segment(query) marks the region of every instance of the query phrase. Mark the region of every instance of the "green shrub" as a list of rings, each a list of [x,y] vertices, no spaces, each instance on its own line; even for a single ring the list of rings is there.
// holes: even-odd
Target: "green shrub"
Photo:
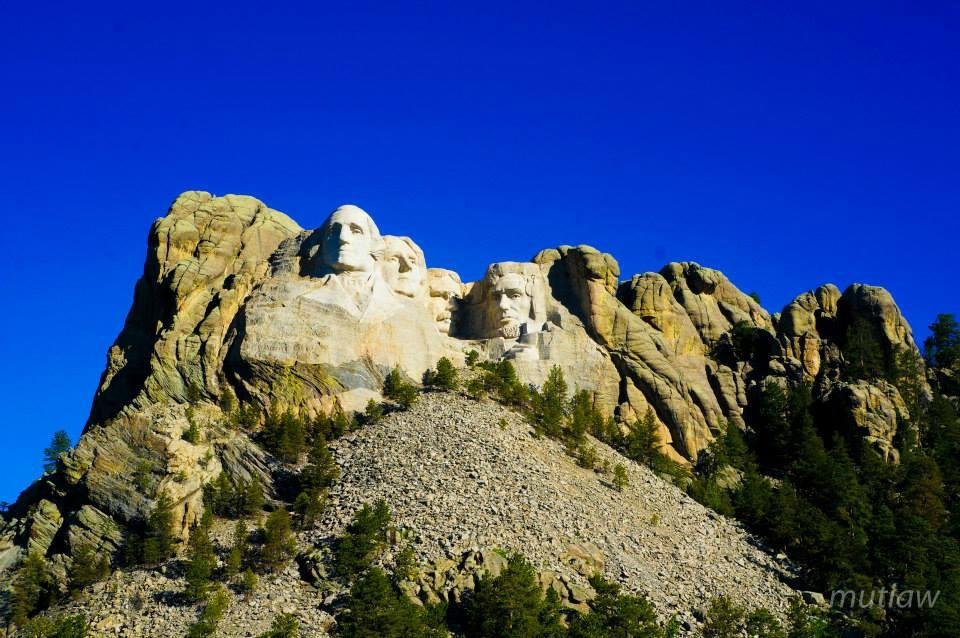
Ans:
[[[456,390],[459,385],[459,380],[457,371],[449,359],[442,357],[437,362],[435,385],[441,389],[449,391]]]
[[[110,573],[110,561],[108,556],[99,556],[90,545],[83,545],[74,551],[71,564],[67,571],[68,589],[72,596],[77,596],[85,588],[108,577]]]
[[[474,350],[470,350],[466,355],[465,362],[468,367],[472,369],[477,363],[479,359],[479,355],[478,351]]]
[[[270,630],[260,635],[259,638],[296,638],[300,635],[299,628],[299,622],[294,614],[280,614],[274,620],[271,626]]]
[[[48,605],[54,590],[54,584],[46,562],[41,554],[33,552],[28,555],[16,573],[10,596],[10,605],[11,619],[14,624],[22,625],[37,612]]]
[[[240,587],[245,596],[249,597],[256,589],[259,583],[259,579],[255,572],[251,569],[247,568],[242,575]]]
[[[363,417],[364,423],[370,425],[375,424],[383,418],[384,414],[384,410],[382,404],[373,399],[370,399],[367,404]]]
[[[385,380],[383,390],[383,394],[385,398],[395,401],[403,410],[409,409],[416,401],[419,394],[416,388],[411,384],[405,381],[402,373],[399,367],[395,367],[388,375]]]
[[[629,483],[626,467],[622,463],[618,463],[614,468],[613,484],[618,491],[622,491]]]
[[[220,585],[210,598],[197,621],[189,626],[187,634],[188,638],[204,638],[214,635],[218,625],[230,604],[230,599],[229,595],[224,587]]]
[[[24,638],[84,638],[88,635],[89,629],[85,616],[80,614],[65,616],[59,616],[55,618],[40,616],[28,622],[23,631]]]
[[[483,377],[475,377],[467,382],[465,389],[466,393],[471,399],[480,400],[485,395],[485,385]]]
[[[399,551],[395,559],[394,572],[394,577],[398,582],[415,578],[417,572],[417,568],[415,560],[415,555],[413,549],[410,545],[407,545]]]
[[[720,596],[711,600],[701,632],[704,638],[740,638],[743,633],[746,611],[733,603],[727,596]]]

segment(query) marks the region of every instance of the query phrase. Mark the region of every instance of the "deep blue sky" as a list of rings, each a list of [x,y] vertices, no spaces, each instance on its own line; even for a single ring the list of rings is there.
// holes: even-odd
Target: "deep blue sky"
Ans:
[[[424,248],[430,265],[456,268],[466,280],[478,278],[490,261],[530,258],[540,248],[566,243],[590,243],[618,257],[625,276],[689,259],[723,270],[743,291],[757,290],[771,312],[819,283],[868,282],[889,288],[920,335],[938,312],[960,313],[955,285],[960,203],[960,3],[651,3],[649,8],[605,4],[438,3],[400,10],[397,3],[284,6],[282,2],[230,3],[216,9],[170,3],[63,6],[7,2],[0,53],[0,179],[4,208],[0,248],[0,398],[3,404],[0,498],[10,500],[39,473],[41,450],[59,427],[79,435],[110,344],[122,325],[143,262],[147,229],[179,192],[190,189],[250,194],[312,227],[341,202],[355,202],[371,212],[384,232],[411,235]]]

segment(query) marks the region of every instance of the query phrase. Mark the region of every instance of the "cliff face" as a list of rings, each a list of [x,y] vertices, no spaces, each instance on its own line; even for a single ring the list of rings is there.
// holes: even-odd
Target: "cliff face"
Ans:
[[[217,402],[231,396],[265,408],[277,403],[315,414],[336,408],[359,409],[379,394],[385,375],[396,366],[416,381],[443,356],[460,366],[471,349],[487,360],[510,360],[523,381],[540,386],[553,366],[561,367],[571,389],[587,389],[599,410],[628,424],[652,411],[664,454],[688,464],[727,426],[749,428],[750,404],[765,383],[811,383],[817,404],[840,415],[836,423],[896,461],[893,439],[907,404],[890,383],[844,380],[846,340],[854,327],[866,326],[888,360],[916,349],[909,325],[885,289],[856,284],[841,292],[830,283],[800,296],[773,316],[719,272],[691,262],[669,264],[659,271],[622,278],[617,260],[586,245],[543,250],[530,261],[493,263],[482,281],[463,285],[455,272],[428,268],[423,253],[410,238],[381,235],[374,221],[357,207],[340,207],[319,230],[305,231],[287,216],[250,197],[189,192],[180,196],[150,231],[146,263],[125,326],[112,347],[82,440],[57,469],[23,493],[0,534],[0,569],[15,564],[26,548],[56,556],[62,567],[78,543],[116,549],[125,524],[147,512],[158,487],[173,498],[183,533],[200,512],[202,486],[225,470],[234,478],[258,477],[269,486],[268,458],[244,433],[222,427]],[[200,418],[210,434],[202,443],[188,444],[180,434]],[[187,397],[205,407],[187,414]]]

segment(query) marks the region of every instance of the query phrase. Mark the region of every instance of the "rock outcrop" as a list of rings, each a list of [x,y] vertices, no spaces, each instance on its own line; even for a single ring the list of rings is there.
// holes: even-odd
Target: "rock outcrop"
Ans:
[[[88,426],[101,423],[118,415],[122,410],[135,411],[156,402],[186,399],[189,386],[194,385],[213,397],[219,394],[225,337],[235,317],[254,287],[263,281],[270,272],[269,259],[281,241],[300,232],[300,227],[284,214],[271,209],[252,197],[229,195],[219,198],[204,192],[190,191],[178,196],[165,217],[157,220],[149,233],[147,256],[143,275],[136,285],[133,303],[123,329],[108,354],[108,362],[95,397]]]
[[[839,432],[876,448],[891,462],[897,462],[894,439],[907,407],[893,384],[845,377],[845,341],[851,326],[868,325],[886,362],[917,350],[908,324],[887,290],[855,283],[842,293],[830,283],[798,297],[774,317],[717,271],[688,261],[622,280],[617,259],[586,245],[542,250],[531,261],[491,263],[482,281],[464,284],[454,271],[428,267],[428,256],[408,237],[382,234],[368,213],[351,205],[338,207],[318,229],[307,230],[252,197],[186,192],[150,230],[146,263],[123,329],[111,349],[83,438],[56,468],[25,490],[0,527],[0,572],[15,566],[27,550],[46,554],[61,575],[77,547],[88,545],[105,554],[118,551],[127,527],[145,516],[161,492],[172,499],[178,532],[184,537],[202,509],[202,488],[222,474],[273,486],[274,461],[216,407],[237,398],[261,411],[290,407],[312,416],[321,412],[360,410],[380,393],[384,378],[394,367],[415,382],[443,356],[460,367],[471,350],[490,361],[510,361],[525,384],[540,385],[557,365],[572,389],[588,390],[598,410],[625,425],[652,413],[663,454],[688,465],[727,427],[748,428],[751,403],[765,383],[811,383],[816,409],[829,411]],[[434,565],[433,576],[411,586],[412,596],[456,597],[478,572],[496,563],[491,547],[522,550],[537,562],[545,587],[555,587],[572,607],[587,600],[585,563],[648,595],[663,614],[687,610],[722,592],[782,609],[790,590],[772,575],[783,569],[750,542],[740,529],[713,516],[642,468],[630,465],[631,489],[623,496],[571,464],[554,442],[532,442],[513,416],[492,405],[429,396],[422,404],[437,415],[398,416],[342,442],[335,453],[345,475],[331,495],[333,506],[317,535],[337,533],[358,505],[382,494],[397,508],[398,520],[416,533],[419,558]],[[203,435],[192,444],[182,437],[192,422],[201,422]],[[492,417],[512,424],[505,432],[487,427]],[[328,620],[317,611],[309,624],[321,631]],[[135,625],[150,634],[160,625]],[[604,458],[619,460],[601,446]]]

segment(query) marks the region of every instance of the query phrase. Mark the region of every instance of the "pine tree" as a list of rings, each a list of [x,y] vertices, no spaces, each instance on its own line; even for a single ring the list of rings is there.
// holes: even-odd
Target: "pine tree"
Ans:
[[[204,638],[214,635],[218,625],[230,604],[230,597],[223,585],[219,585],[202,611],[199,619],[188,627],[187,638]]]
[[[110,572],[110,562],[108,557],[104,556],[98,557],[91,545],[82,545],[73,552],[73,559],[67,572],[68,582],[68,588],[72,596],[77,596],[84,588],[109,576]]]
[[[280,614],[274,620],[271,626],[270,630],[260,635],[259,638],[296,638],[300,635],[299,628],[299,622],[293,614]]]
[[[290,560],[296,551],[296,541],[292,532],[290,515],[285,508],[281,507],[272,512],[266,520],[263,531],[264,544],[262,550],[262,561],[268,568],[277,569]]]
[[[535,415],[535,422],[539,430],[551,437],[557,438],[561,435],[564,421],[568,387],[560,367],[555,365],[551,369],[545,382],[539,394]]]
[[[53,472],[56,468],[60,456],[71,449],[72,443],[68,434],[63,430],[59,430],[53,436],[49,447],[45,448],[44,453],[44,468],[45,472]]]
[[[387,529],[390,522],[390,511],[385,501],[381,499],[372,506],[365,504],[356,512],[344,535],[338,540],[334,561],[335,569],[342,577],[349,579],[367,568],[372,562],[385,543]]]
[[[562,635],[558,617],[549,612],[549,601],[545,600],[534,569],[521,555],[513,555],[508,558],[507,565],[499,575],[493,578],[486,576],[481,577],[472,595],[466,596],[463,603],[463,609],[465,621],[464,634],[467,638],[523,638],[538,636]]]
[[[441,357],[437,362],[436,377],[435,383],[440,388],[449,391],[456,390],[459,384],[458,374],[456,369],[452,364],[450,360],[445,357]]]
[[[232,547],[228,557],[227,566],[227,572],[228,576],[232,577],[237,575],[243,567],[247,559],[247,555],[249,550],[249,532],[245,522],[242,519],[237,521],[234,530]]]
[[[22,626],[37,611],[47,604],[51,595],[52,581],[46,562],[40,554],[33,552],[28,555],[17,572],[10,596],[11,618],[14,624]]]
[[[209,528],[207,524],[202,523],[193,529],[189,539],[185,578],[187,582],[185,592],[189,600],[200,601],[205,599],[213,583],[211,579],[216,563],[216,556],[209,534]]]
[[[863,318],[857,317],[851,323],[847,329],[842,350],[844,361],[844,374],[851,379],[868,379],[883,378],[884,366],[883,352],[872,325]]]
[[[142,561],[149,565],[155,565],[165,560],[173,555],[174,547],[172,503],[166,494],[162,493],[157,498],[153,509],[146,522],[146,527],[143,542]]]
[[[622,463],[618,463],[614,468],[614,472],[613,481],[614,485],[618,491],[622,491],[629,483],[629,481],[625,467]]]
[[[411,602],[393,586],[385,573],[377,567],[373,567],[360,576],[351,587],[345,611],[339,616],[335,635],[339,638],[427,638],[446,635],[427,625],[420,607]]]
[[[322,512],[326,502],[327,496],[327,489],[309,489],[301,492],[294,501],[294,508],[299,518],[299,529],[308,529],[312,527]]]
[[[325,440],[322,436],[318,436],[314,441],[309,453],[309,461],[300,474],[300,486],[305,491],[316,491],[330,487],[339,476],[339,469],[329,449]]]
[[[648,408],[643,418],[635,422],[626,436],[624,443],[625,452],[627,457],[633,460],[651,466],[658,453],[658,442],[656,417],[652,409]]]
[[[591,612],[586,614],[577,615],[571,623],[568,634],[570,638],[667,638],[667,631],[659,626],[654,608],[645,598],[622,594],[620,586],[597,575],[590,578],[590,583],[596,593],[595,598],[590,602]]]
[[[938,314],[934,323],[929,326],[931,334],[924,342],[924,350],[925,356],[930,365],[941,368],[960,370],[960,325],[953,314]]]

